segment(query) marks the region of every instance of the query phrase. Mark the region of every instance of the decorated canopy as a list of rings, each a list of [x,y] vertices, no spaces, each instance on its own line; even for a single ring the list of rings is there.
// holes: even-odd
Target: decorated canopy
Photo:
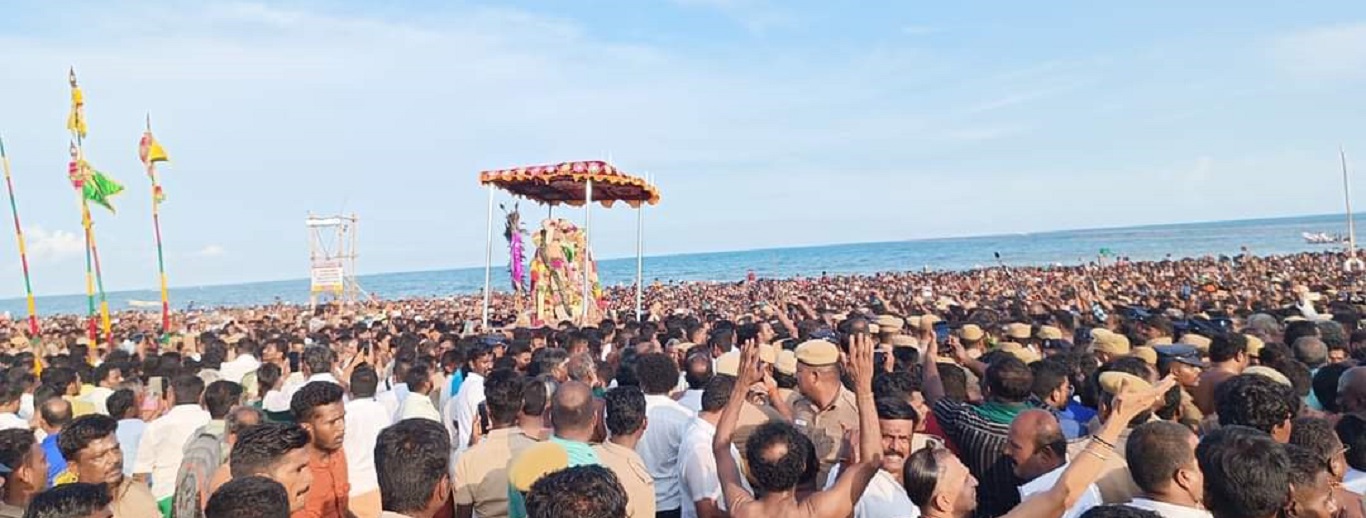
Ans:
[[[599,161],[578,161],[555,164],[486,171],[480,172],[480,184],[493,185],[508,191],[512,194],[550,205],[566,204],[572,206],[582,206],[585,202],[587,182],[592,181],[592,199],[609,208],[617,201],[622,201],[633,207],[639,207],[642,202],[652,205],[657,204],[660,198],[659,190],[647,181],[622,172],[607,162]]]

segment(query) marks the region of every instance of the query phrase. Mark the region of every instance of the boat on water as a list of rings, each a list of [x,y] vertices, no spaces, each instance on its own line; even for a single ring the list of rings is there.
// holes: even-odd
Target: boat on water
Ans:
[[[1346,245],[1348,254],[1355,256],[1355,224],[1351,202],[1350,179],[1345,156],[1345,150],[1340,146],[1339,152],[1342,168],[1342,172],[1345,212],[1347,223],[1347,234],[1331,234],[1324,232],[1302,232],[1302,237],[1308,245],[1336,245],[1341,244]]]
[[[1308,232],[1303,232],[1302,236],[1306,243],[1311,244],[1328,245],[1344,243],[1348,241],[1347,237],[1343,235],[1323,233],[1323,232],[1316,233]]]

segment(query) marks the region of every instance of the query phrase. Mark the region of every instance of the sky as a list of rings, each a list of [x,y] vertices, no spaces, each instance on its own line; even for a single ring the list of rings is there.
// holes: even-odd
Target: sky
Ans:
[[[476,183],[479,170],[603,158],[659,184],[664,199],[645,216],[648,255],[1325,213],[1341,210],[1339,144],[1353,157],[1365,157],[1366,3],[1317,1],[1313,8],[1269,2],[842,2],[758,0],[201,2],[11,0],[0,18],[0,131],[10,155],[36,290],[42,295],[83,291],[84,256],[75,194],[67,181],[67,68],[74,65],[86,93],[89,161],[129,187],[116,201],[118,215],[96,212],[96,233],[108,290],[156,286],[149,183],[136,154],[146,114],[173,161],[160,168],[167,199],[161,210],[171,285],[186,286],[306,277],[308,261],[307,213],[357,213],[361,273],[424,270],[483,265],[488,194]],[[621,207],[593,212],[593,244],[598,257],[631,256],[635,246],[635,212]],[[0,238],[1,296],[22,294],[15,242]],[[523,201],[524,219],[534,225],[546,212]],[[500,236],[494,261],[504,261]]]

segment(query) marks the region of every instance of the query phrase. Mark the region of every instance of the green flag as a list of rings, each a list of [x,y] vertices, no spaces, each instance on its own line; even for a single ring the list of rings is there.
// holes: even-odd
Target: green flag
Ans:
[[[100,172],[92,168],[90,177],[83,183],[83,195],[86,200],[97,204],[105,208],[111,212],[116,212],[111,202],[111,198],[124,190],[124,187],[112,179]]]

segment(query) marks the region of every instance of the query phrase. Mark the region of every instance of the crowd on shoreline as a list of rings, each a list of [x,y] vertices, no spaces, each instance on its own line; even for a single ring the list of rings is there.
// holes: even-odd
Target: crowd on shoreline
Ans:
[[[173,333],[161,334],[159,315],[119,312],[109,341],[90,343],[82,316],[46,317],[40,336],[27,336],[24,321],[0,322],[0,478],[0,517],[531,517],[535,518],[793,516],[880,518],[935,517],[1366,517],[1366,365],[1365,297],[1361,278],[1342,252],[1263,257],[1249,255],[1062,267],[997,267],[955,272],[917,272],[660,284],[645,287],[643,316],[636,318],[634,287],[607,288],[602,309],[585,322],[534,322],[513,294],[494,293],[489,326],[483,327],[481,295],[307,307],[288,305],[207,309],[173,314]]]

